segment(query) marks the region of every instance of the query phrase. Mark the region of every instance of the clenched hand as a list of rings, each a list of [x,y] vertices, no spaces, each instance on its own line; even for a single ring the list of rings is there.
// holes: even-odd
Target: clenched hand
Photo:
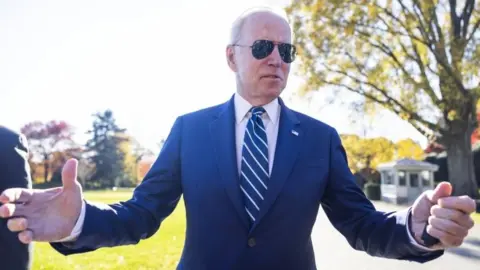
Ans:
[[[476,204],[474,200],[467,196],[451,196],[452,190],[451,184],[447,182],[442,182],[437,186],[435,190],[425,192],[417,199],[413,205],[412,212],[412,232],[417,242],[423,244],[421,237],[425,228],[428,233],[439,240],[441,242],[430,248],[437,249],[443,249],[451,247],[456,247],[461,245],[467,236],[469,231],[474,225],[471,215],[475,210]]]

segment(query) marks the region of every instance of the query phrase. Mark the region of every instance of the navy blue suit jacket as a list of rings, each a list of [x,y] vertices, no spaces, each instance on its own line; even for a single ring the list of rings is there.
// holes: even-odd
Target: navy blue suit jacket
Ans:
[[[186,238],[178,269],[212,270],[217,269],[289,269],[316,269],[311,239],[311,233],[320,204],[333,225],[346,239],[354,249],[366,251],[369,255],[424,262],[440,256],[443,252],[423,253],[410,244],[405,226],[409,209],[402,212],[390,213],[378,212],[357,186],[348,167],[346,155],[338,134],[333,128],[315,119],[288,109],[280,99],[281,111],[276,151],[268,192],[262,205],[260,215],[252,228],[248,228],[248,218],[242,202],[236,159],[234,102],[233,98],[226,103],[178,117],[157,159],[143,181],[135,190],[131,199],[122,203],[107,205],[87,203],[85,221],[82,233],[76,241],[71,243],[53,243],[53,247],[65,255],[92,251],[102,247],[134,244],[153,235],[158,229],[163,220],[171,214],[183,194],[186,211]]]
[[[28,155],[29,153],[28,144],[24,136],[7,128],[0,126],[0,193],[9,188],[32,188],[32,183],[30,173],[30,168],[28,162]],[[32,262],[33,244],[22,244],[18,239],[18,234],[10,231],[7,227],[7,219],[0,219],[0,269],[26,270],[31,268]]]

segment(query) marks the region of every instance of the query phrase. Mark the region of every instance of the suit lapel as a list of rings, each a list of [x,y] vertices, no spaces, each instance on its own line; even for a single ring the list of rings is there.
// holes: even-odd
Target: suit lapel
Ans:
[[[265,199],[261,205],[259,215],[251,229],[252,231],[258,225],[261,220],[270,209],[281,191],[285,182],[288,178],[297,158],[303,135],[303,133],[300,127],[300,123],[295,114],[291,110],[286,107],[281,99],[279,99],[281,110],[278,135],[275,152],[274,164],[268,186],[268,190],[265,196]]]
[[[234,103],[233,98],[222,106],[219,113],[215,117],[214,121],[211,122],[210,126],[211,138],[217,160],[218,168],[221,176],[220,183],[224,187],[227,194],[245,226],[250,226],[241,195],[239,185],[239,179],[237,167],[236,156],[235,127],[235,118]]]

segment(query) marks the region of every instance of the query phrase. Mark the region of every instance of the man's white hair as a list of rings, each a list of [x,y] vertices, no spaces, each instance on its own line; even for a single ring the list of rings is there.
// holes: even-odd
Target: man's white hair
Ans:
[[[274,15],[278,16],[284,19],[288,24],[289,22],[286,12],[283,9],[279,8],[264,6],[255,7],[248,9],[241,14],[232,24],[230,32],[229,45],[232,45],[239,41],[241,34],[242,29],[247,19],[251,16],[258,13],[270,13]],[[293,37],[293,31],[292,33],[292,39]]]

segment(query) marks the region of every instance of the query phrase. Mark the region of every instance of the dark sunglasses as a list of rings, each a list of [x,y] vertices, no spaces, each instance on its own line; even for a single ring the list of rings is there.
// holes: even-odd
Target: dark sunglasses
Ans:
[[[295,59],[296,53],[296,49],[295,45],[280,42],[276,42],[268,40],[256,40],[253,45],[249,46],[234,44],[233,46],[245,47],[250,47],[253,57],[259,60],[263,59],[270,55],[274,51],[275,45],[278,46],[278,50],[281,58],[285,63],[292,63]]]

